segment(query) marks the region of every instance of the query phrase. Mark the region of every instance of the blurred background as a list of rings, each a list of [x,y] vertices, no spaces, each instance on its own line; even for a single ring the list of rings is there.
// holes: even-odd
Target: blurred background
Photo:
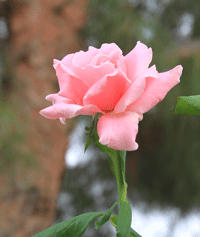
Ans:
[[[58,121],[45,119],[39,114],[40,110],[51,104],[44,99],[47,94],[56,93],[59,89],[55,72],[52,66],[53,59],[62,59],[66,54],[87,49],[89,45],[99,47],[103,43],[115,42],[123,51],[125,56],[133,48],[138,40],[153,48],[153,60],[151,65],[156,64],[158,72],[167,71],[180,63],[184,68],[180,83],[168,93],[165,99],[154,108],[144,115],[144,119],[140,123],[137,139],[139,150],[127,153],[127,168],[128,198],[132,204],[133,212],[132,227],[143,236],[161,237],[200,236],[200,116],[179,115],[170,113],[171,108],[175,105],[177,96],[200,94],[200,3],[195,0],[58,0],[0,0],[0,130],[0,206],[1,210],[0,237],[29,237],[56,223],[88,211],[106,211],[118,198],[116,183],[109,169],[108,158],[92,145],[84,155],[85,134],[84,127],[91,124],[91,116],[85,116],[67,120],[67,124],[63,125]],[[107,224],[96,231],[92,223],[83,236],[88,237],[115,236],[115,232],[111,225]]]

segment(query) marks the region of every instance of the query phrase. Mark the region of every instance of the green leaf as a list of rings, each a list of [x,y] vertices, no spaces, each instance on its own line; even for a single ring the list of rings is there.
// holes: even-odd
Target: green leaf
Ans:
[[[119,202],[118,200],[117,202],[115,202],[111,208],[97,221],[95,223],[95,228],[97,229],[102,225],[108,221],[114,209]]]
[[[89,225],[93,220],[95,218],[99,217],[103,215],[103,213],[99,212],[90,212],[92,213],[88,213],[80,215],[68,220],[64,221],[49,228],[33,236],[34,237],[69,237],[71,236],[76,237],[80,237],[85,231]]]
[[[196,115],[200,115],[200,95],[197,95],[193,96],[182,96],[178,97],[178,99],[177,103],[175,107],[171,112],[177,113],[180,114]]]
[[[117,222],[118,216],[114,215],[112,216],[111,216],[109,220],[112,225],[116,228],[116,224]],[[130,237],[143,237],[140,235],[130,227]]]
[[[136,231],[131,228],[131,235],[129,236],[134,237],[143,237],[136,232]]]
[[[116,228],[116,225],[118,217],[117,215],[111,215],[110,219],[109,220],[112,225]]]
[[[126,201],[120,205],[120,207],[118,217],[116,225],[117,237],[130,237],[130,229],[132,216],[130,203]]]

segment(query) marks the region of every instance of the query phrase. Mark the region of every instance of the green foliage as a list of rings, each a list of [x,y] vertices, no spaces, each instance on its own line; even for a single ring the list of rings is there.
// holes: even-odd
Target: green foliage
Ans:
[[[161,15],[160,20],[161,21],[163,26],[167,28],[167,30],[171,31],[172,32],[179,26],[180,22],[180,18],[186,13],[190,13],[194,18],[194,25],[196,25],[195,23],[199,21],[199,16],[200,6],[198,1],[194,0],[184,0],[186,1],[178,0],[171,0],[165,5],[164,10]],[[194,35],[194,37],[200,36],[200,35]]]
[[[110,222],[116,229],[116,225],[118,218],[118,216],[117,215],[113,215],[112,217],[111,215]],[[136,231],[131,228],[130,229],[130,237],[141,237]]]
[[[138,13],[128,1],[114,0],[100,0],[102,1],[96,0],[91,0],[89,7],[89,12],[90,16],[88,25],[86,26],[85,33],[90,45],[95,45],[93,46],[99,47],[103,43],[107,42],[108,43],[115,42],[119,47],[123,49],[124,54],[126,54],[131,50],[133,45],[135,44],[137,40],[145,38],[141,22],[143,20]]]
[[[86,213],[75,217],[69,220],[64,221],[49,228],[33,236],[34,237],[64,237],[68,236],[79,237],[83,234],[91,222],[96,218],[103,215],[103,213],[99,212],[92,212],[90,213]]]
[[[175,107],[172,111],[172,112],[180,114],[185,114],[196,115],[200,115],[200,95],[195,95],[197,96],[184,96],[178,97],[178,99],[177,103]]]
[[[12,182],[15,182],[15,172],[17,166],[22,165],[27,168],[35,168],[37,165],[33,153],[27,153],[21,149],[22,145],[25,143],[26,137],[26,132],[23,125],[17,117],[14,112],[13,103],[3,101],[2,96],[0,99],[0,109],[1,113],[0,122],[1,126],[0,141],[0,157],[1,155],[0,164],[0,171],[9,177]]]
[[[129,202],[126,201],[120,205],[120,208],[116,225],[117,237],[129,237],[130,235],[130,229],[132,216],[131,207]]]
[[[108,209],[108,211],[96,222],[95,223],[95,228],[97,229],[102,225],[106,223],[109,219],[113,211],[117,204],[119,204],[119,201],[118,201],[114,203],[110,209]]]

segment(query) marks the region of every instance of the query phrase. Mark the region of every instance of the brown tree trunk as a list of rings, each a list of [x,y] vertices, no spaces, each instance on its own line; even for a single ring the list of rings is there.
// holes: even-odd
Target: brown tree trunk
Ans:
[[[57,79],[52,65],[54,58],[60,59],[67,54],[80,50],[81,46],[81,40],[78,36],[78,30],[82,28],[86,23],[86,16],[88,0],[24,0],[15,0],[11,1],[7,0],[4,4],[5,8],[4,12],[10,28],[10,37],[7,43],[6,56],[11,66],[13,76],[14,90],[11,97],[12,103],[26,133],[26,141],[19,148],[37,162],[32,166],[28,168],[24,166],[24,161],[18,161],[15,169],[14,182],[12,182],[1,175],[0,179],[1,183],[1,193],[4,198],[0,201],[1,214],[1,226],[0,236],[24,237],[31,236],[45,229],[50,226],[55,218],[56,204],[56,199],[60,189],[61,177],[64,167],[64,157],[68,142],[68,136],[73,126],[73,120],[68,120],[66,125],[62,125],[59,121],[45,119],[38,112],[51,104],[45,100],[45,95],[58,92]]]

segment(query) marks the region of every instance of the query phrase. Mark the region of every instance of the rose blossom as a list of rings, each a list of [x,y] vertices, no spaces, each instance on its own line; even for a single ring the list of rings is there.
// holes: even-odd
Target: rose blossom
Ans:
[[[74,117],[81,114],[86,115],[92,115],[98,113],[102,114],[97,124],[97,129],[100,143],[116,150],[135,150],[139,147],[135,140],[138,130],[138,123],[142,118],[144,113],[148,111],[164,98],[168,91],[180,81],[180,77],[182,73],[182,66],[180,65],[167,72],[158,73],[155,65],[149,67],[152,57],[152,49],[138,41],[137,44],[133,50],[124,57],[120,48],[115,43],[107,44],[103,44],[100,49],[90,47],[86,53],[82,51],[65,56],[61,61],[54,59],[54,66],[59,83],[60,89],[59,93],[47,95],[46,99],[52,101],[53,105],[40,111],[43,116],[50,119],[55,119],[60,118],[61,123],[65,123],[65,119]]]

